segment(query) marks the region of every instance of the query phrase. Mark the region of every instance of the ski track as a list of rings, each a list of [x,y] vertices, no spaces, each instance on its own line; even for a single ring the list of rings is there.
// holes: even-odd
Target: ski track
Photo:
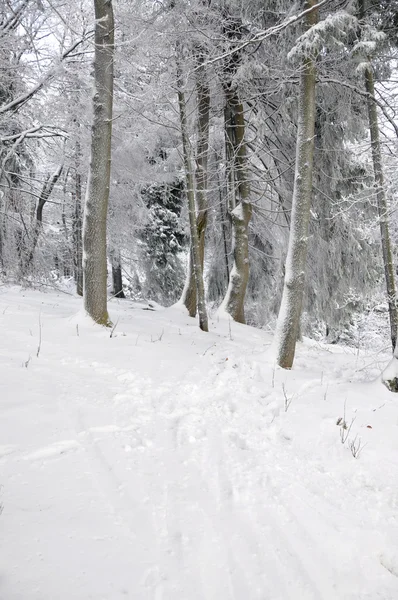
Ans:
[[[375,588],[368,593],[366,577],[355,593],[350,586],[350,570],[356,565],[351,555],[359,550],[353,535],[344,533],[351,527],[360,535],[363,522],[345,518],[342,499],[363,502],[355,497],[355,489],[319,469],[316,457],[291,472],[295,449],[284,410],[284,394],[288,393],[292,399],[291,411],[302,395],[317,390],[323,395],[325,387],[317,378],[292,391],[275,388],[265,393],[259,361],[251,356],[234,358],[234,346],[231,342],[231,358],[224,349],[197,356],[189,367],[154,386],[150,371],[141,374],[96,360],[59,355],[59,390],[53,406],[42,405],[51,415],[51,429],[46,417],[43,422],[48,438],[45,445],[26,448],[21,444],[0,445],[0,463],[12,470],[12,465],[24,463],[26,469],[53,469],[56,462],[72,461],[81,470],[83,485],[95,508],[107,524],[98,539],[110,542],[123,541],[131,554],[122,563],[132,565],[134,577],[133,588],[125,581],[103,592],[107,600],[130,597],[136,600],[385,600],[393,600],[396,596],[379,596]],[[380,571],[386,577],[398,578],[398,558],[393,554],[383,553],[383,539],[379,541]],[[0,599],[8,600],[52,600],[55,596],[41,596],[41,589],[32,587],[30,596],[14,595],[2,597],[0,584]],[[89,382],[85,389],[69,380],[68,371],[72,367],[86,373]],[[61,598],[73,597],[77,600],[100,596],[86,595],[87,576],[83,574],[81,595],[71,597],[68,586]],[[327,480],[333,491],[323,495],[313,480]],[[364,577],[367,562],[357,565],[357,578]],[[332,559],[334,552],[347,561],[347,567]],[[159,372],[167,372],[167,362],[156,365]],[[43,373],[51,367],[44,362]],[[262,464],[257,461],[261,452]]]

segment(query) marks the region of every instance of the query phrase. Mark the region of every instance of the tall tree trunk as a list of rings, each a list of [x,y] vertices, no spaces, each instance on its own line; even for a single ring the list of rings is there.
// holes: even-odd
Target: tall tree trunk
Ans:
[[[388,216],[388,208],[385,190],[384,176],[381,155],[377,111],[375,102],[370,98],[374,98],[374,85],[373,74],[370,68],[366,68],[365,75],[366,89],[370,97],[367,99],[369,118],[369,123],[371,139],[372,154],[376,191],[377,204],[380,228],[383,260],[388,300],[392,347],[394,351],[397,340],[398,316],[396,298],[396,291],[392,250],[389,231]]]
[[[193,171],[190,155],[189,140],[187,125],[185,95],[183,91],[183,81],[181,67],[177,58],[177,85],[179,109],[185,171],[190,225],[191,243],[191,257],[196,286],[197,302],[200,329],[207,332],[208,330],[208,321],[205,300],[205,293],[199,243],[199,238],[196,215],[196,207]]]
[[[123,292],[122,273],[121,258],[120,251],[113,250],[111,253],[112,273],[113,289],[113,296],[118,298],[125,299],[124,290]]]
[[[64,237],[64,242],[62,250],[62,257],[63,261],[62,270],[64,277],[70,277],[73,271],[72,267],[73,263],[73,249],[70,248],[69,239],[69,233],[67,219],[67,211],[66,213],[67,205],[67,188],[70,171],[69,168],[64,175],[63,182],[63,190],[62,209],[61,218],[63,227]]]
[[[286,261],[284,285],[281,305],[278,318],[275,336],[275,341],[278,365],[289,370],[293,364],[297,339],[299,333],[303,299],[308,247],[308,237],[312,192],[312,186],[315,116],[316,69],[314,61],[310,56],[303,59],[300,81],[295,176],[288,250]],[[318,11],[314,11],[307,16],[307,23],[308,29],[318,21]],[[316,5],[316,0],[308,0],[305,4],[306,9]]]
[[[225,117],[226,152],[228,167],[228,202],[232,225],[232,238],[234,262],[230,272],[228,288],[220,309],[226,311],[236,322],[245,323],[244,303],[249,275],[248,228],[252,213],[252,206],[249,200],[250,194],[250,188],[247,171],[247,152],[245,140],[245,125],[244,108],[232,83],[225,87],[226,102]]]
[[[371,63],[365,70],[365,82],[366,90],[368,95],[367,102],[373,166],[376,189],[377,206],[379,219],[383,260],[387,293],[389,311],[390,327],[390,332],[393,351],[395,350],[397,339],[398,317],[393,259],[389,230],[388,217],[388,208],[385,190],[385,185],[381,152],[379,131],[377,109],[375,101],[375,95],[374,80]],[[367,0],[361,0],[361,9],[360,14],[361,18],[365,18],[367,7]]]
[[[91,155],[84,214],[83,231],[84,265],[84,303],[86,311],[97,323],[105,325],[109,324],[109,320],[107,308],[107,269],[106,230],[110,180],[112,123],[113,93],[114,31],[114,20],[111,0],[94,0],[96,22],[95,31],[95,52],[94,67],[95,89],[93,101],[93,121],[91,137]]]
[[[203,274],[204,265],[205,245],[205,237],[207,222],[208,203],[207,198],[208,174],[209,129],[210,109],[210,90],[207,81],[205,69],[203,65],[203,56],[199,54],[197,71],[196,84],[198,108],[198,135],[196,159],[196,172],[195,170],[196,184],[197,224],[198,232],[200,261]],[[188,311],[190,316],[196,316],[197,304],[196,284],[193,263],[193,253],[191,247],[189,258],[188,271],[186,284],[183,291],[182,300]]]
[[[74,278],[76,285],[76,291],[79,296],[83,296],[83,251],[82,228],[82,196],[81,165],[80,143],[77,141],[75,152],[75,174],[74,205],[73,219],[72,223],[73,243],[74,265]]]
[[[230,274],[229,262],[228,241],[227,231],[226,216],[224,212],[223,201],[223,193],[220,178],[218,175],[219,199],[220,220],[221,226],[222,236],[224,253],[226,281],[229,282]]]

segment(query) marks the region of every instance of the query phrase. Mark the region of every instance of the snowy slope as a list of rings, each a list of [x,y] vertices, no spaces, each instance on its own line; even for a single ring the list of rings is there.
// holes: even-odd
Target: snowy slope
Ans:
[[[0,292],[0,477],[3,512],[0,518],[0,600],[10,600],[338,600],[397,600],[398,592],[398,399],[374,380],[384,363],[371,353],[360,355],[346,348],[308,343],[299,345],[295,369],[289,372],[274,368],[268,354],[271,341],[263,332],[227,321],[211,322],[211,333],[205,334],[177,308],[149,311],[129,302],[111,303],[110,313],[117,326],[113,333],[92,324],[82,313],[80,300],[66,295],[1,287]],[[337,420],[344,417],[348,427],[356,417],[343,445]],[[350,442],[366,444],[357,459],[351,455]]]

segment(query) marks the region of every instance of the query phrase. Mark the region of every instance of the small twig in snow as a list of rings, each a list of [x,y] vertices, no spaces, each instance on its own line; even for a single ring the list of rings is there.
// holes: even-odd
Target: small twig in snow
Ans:
[[[158,338],[157,339],[153,339],[151,334],[151,343],[153,343],[160,342],[162,339],[164,333],[164,329],[162,329],[162,331]]]
[[[287,412],[291,404],[294,397],[295,396],[288,397],[285,388],[284,383],[282,383],[282,387],[284,398],[284,404],[285,412]]]
[[[367,444],[362,444],[361,438],[357,436],[355,436],[355,438],[349,442],[349,447],[354,458],[358,458],[363,449],[366,445]]]
[[[202,356],[206,356],[205,355],[209,350],[215,346],[217,345],[214,343],[206,349],[203,353]]]
[[[29,364],[31,360],[31,357],[30,354],[28,358],[26,362],[25,360],[22,364],[23,367],[28,368]]]
[[[41,313],[39,313],[39,342],[36,355],[37,357],[38,358],[39,358],[40,350],[41,350],[42,334],[41,316]]]
[[[343,418],[339,418],[336,423],[340,428],[340,435],[341,443],[344,444],[347,440],[354,422],[355,421],[355,417],[353,417],[349,426],[347,426],[346,419],[346,401],[345,399],[344,405],[344,409]]]
[[[110,334],[110,338],[112,338],[118,324],[119,319],[117,319],[111,330]]]

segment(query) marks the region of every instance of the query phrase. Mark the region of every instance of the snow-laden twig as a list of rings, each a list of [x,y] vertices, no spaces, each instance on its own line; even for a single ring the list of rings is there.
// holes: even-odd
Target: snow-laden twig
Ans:
[[[36,355],[38,359],[39,358],[40,350],[41,350],[42,336],[42,330],[41,317],[41,313],[39,313],[39,341]]]

